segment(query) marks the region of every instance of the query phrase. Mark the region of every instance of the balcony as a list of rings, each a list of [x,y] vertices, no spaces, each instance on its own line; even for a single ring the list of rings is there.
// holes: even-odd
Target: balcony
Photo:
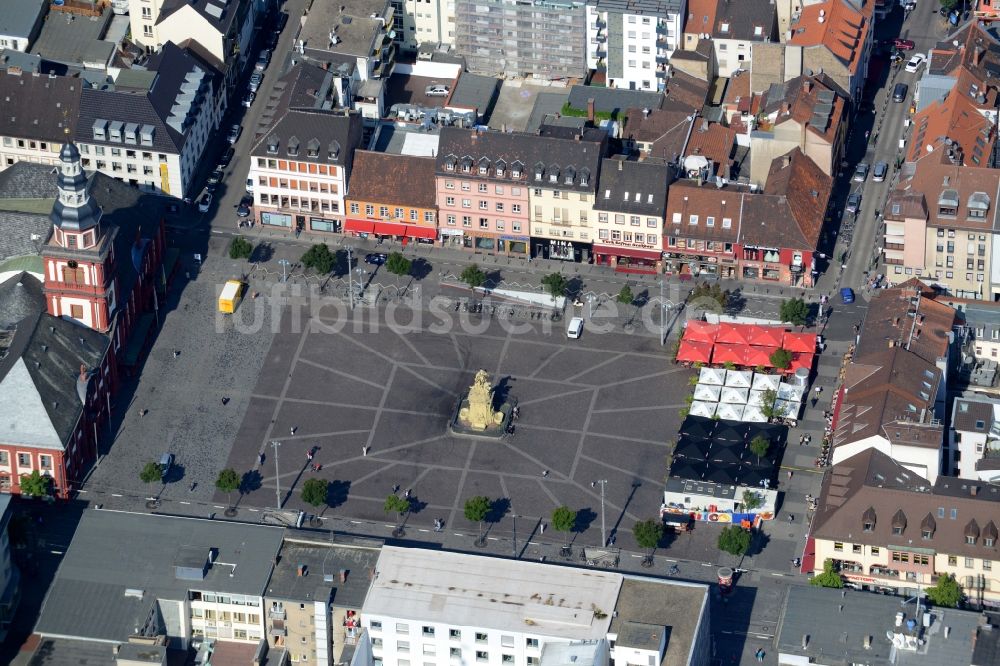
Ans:
[[[287,636],[287,629],[283,620],[273,620],[268,630],[270,637],[283,637]]]
[[[893,569],[886,566],[874,565],[870,567],[870,574],[873,576],[879,576],[881,577],[898,579],[900,575],[899,570]]]
[[[272,608],[269,612],[268,617],[272,620],[277,620],[284,621],[287,617],[287,612],[283,609],[278,609]]]
[[[604,30],[607,26],[607,22],[603,19],[597,18],[594,24],[594,28],[598,30]]]
[[[658,78],[666,78],[667,74],[667,68],[665,65],[661,65],[656,68],[655,76]]]

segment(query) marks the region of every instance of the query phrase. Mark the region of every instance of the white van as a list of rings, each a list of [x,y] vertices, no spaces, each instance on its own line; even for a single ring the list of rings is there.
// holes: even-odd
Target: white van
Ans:
[[[573,317],[568,324],[567,333],[567,337],[571,339],[579,339],[583,330],[584,322],[583,318],[579,317]]]
[[[254,189],[254,185],[253,180],[252,178],[247,178],[246,181],[245,186],[246,192],[251,193],[253,193]]]

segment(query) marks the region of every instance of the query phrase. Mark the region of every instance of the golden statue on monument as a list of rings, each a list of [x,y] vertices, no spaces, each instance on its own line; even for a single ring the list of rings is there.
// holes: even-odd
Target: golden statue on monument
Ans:
[[[504,420],[505,416],[503,412],[493,412],[494,392],[490,382],[488,373],[481,369],[476,373],[473,385],[470,388],[465,402],[459,411],[458,420],[461,425],[471,429],[483,431],[490,427],[501,424]]]

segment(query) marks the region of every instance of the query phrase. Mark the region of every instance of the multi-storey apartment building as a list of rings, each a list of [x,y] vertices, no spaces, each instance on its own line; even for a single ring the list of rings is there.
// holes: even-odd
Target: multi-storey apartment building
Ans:
[[[258,4],[255,0],[128,0],[130,25],[132,38],[149,53],[161,50],[169,41],[178,44],[195,43],[214,60],[210,64],[224,74],[226,97],[235,90],[244,67],[251,54]]]
[[[949,461],[951,469],[958,477],[968,479],[977,479],[984,482],[993,483],[1000,481],[1000,403],[997,399],[975,394],[967,394],[954,399],[951,415],[949,437]]]
[[[50,590],[34,632],[40,635],[109,644],[124,643],[131,637],[166,637],[172,647],[186,649],[193,639],[210,639],[257,645],[265,637],[264,593],[282,543],[283,529],[231,522],[96,510],[85,511]],[[321,572],[313,582],[322,584]]]
[[[55,76],[22,70],[18,65],[0,69],[0,96],[4,101],[4,112],[0,118],[0,171],[20,161],[26,161],[52,165],[58,164],[60,149],[67,136],[73,136],[77,128],[80,100],[86,82],[75,76]],[[46,104],[38,104],[40,99],[46,100]]]
[[[586,11],[587,42],[587,69],[605,73],[608,87],[642,90],[664,90],[666,86],[667,64],[675,49],[679,48],[686,11],[686,0],[588,0]]]
[[[145,191],[184,197],[193,196],[194,178],[211,133],[217,128],[224,109],[221,81],[217,72],[188,51],[168,42],[154,59],[157,70],[126,70],[121,73],[113,87],[84,89],[81,95],[74,139],[83,157],[83,166],[88,171],[98,171],[127,182]]]
[[[413,240],[433,243],[438,238],[435,180],[435,158],[381,153],[359,150],[355,153],[350,194],[347,198],[348,212],[344,230],[350,233],[395,238],[407,242]]]
[[[663,229],[667,199],[667,185],[672,179],[672,168],[656,161],[643,162],[609,158],[602,161],[600,183],[594,205],[596,224],[593,245],[595,263],[615,266],[619,270],[642,272],[654,272],[662,263]]]
[[[777,41],[777,18],[775,6],[770,0],[744,0],[740,2],[732,2],[728,0],[716,0],[717,6],[714,12],[715,25],[703,32],[711,37],[719,76],[728,77],[738,70],[749,70],[754,50],[759,45]],[[690,33],[695,25],[684,30]]]
[[[1000,504],[1000,488],[981,482],[942,476],[933,484],[876,449],[868,449],[837,465],[825,478],[813,521],[806,565],[818,574],[828,559],[845,579],[852,586],[913,596],[935,583],[940,575],[953,575],[972,604],[1000,607],[1000,564],[997,560],[998,519]]]
[[[489,254],[539,255],[581,261],[592,243],[590,220],[600,160],[606,145],[606,133],[590,128],[571,135],[541,132],[537,134],[482,131],[447,127],[441,129],[436,168],[436,180],[439,227],[442,242]]]
[[[354,83],[389,77],[395,64],[396,43],[403,40],[401,28],[397,34],[397,3],[386,0],[312,0],[296,42],[297,50],[317,63],[326,63],[333,69],[346,68],[348,76]]]
[[[342,231],[346,210],[344,201],[352,168],[355,150],[362,138],[362,120],[357,112],[290,109],[280,115],[252,149],[248,185],[252,188],[255,201],[254,218],[263,225],[282,228],[298,233],[304,230],[332,232]]]
[[[393,0],[393,4],[402,36],[401,49],[411,52],[417,51],[421,45],[427,45],[432,48],[439,47],[447,49],[453,45],[455,37],[455,0]]]
[[[584,76],[586,69],[586,6],[583,0],[455,0],[455,50],[466,59],[469,70],[481,74],[532,77],[543,79],[561,79]]]
[[[709,663],[707,587],[648,579],[592,570],[586,577],[571,569],[526,561],[491,559],[485,577],[481,557],[457,553],[423,551],[385,546],[382,550],[360,618],[370,638],[374,660],[386,666],[403,666],[415,659],[425,664],[447,666],[457,661],[495,666],[538,666],[544,663],[582,663],[596,666],[676,663],[697,666]],[[678,632],[675,627],[683,616],[687,629]]]

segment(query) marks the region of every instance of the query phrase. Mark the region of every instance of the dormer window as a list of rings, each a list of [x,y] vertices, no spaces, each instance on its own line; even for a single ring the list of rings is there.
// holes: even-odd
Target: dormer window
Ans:
[[[94,121],[92,130],[94,139],[97,140],[103,141],[107,140],[107,127],[108,121],[103,119],[98,119]]]
[[[338,141],[334,140],[328,144],[328,159],[333,160],[338,159],[341,152],[341,146]]]
[[[307,144],[307,155],[310,157],[318,157],[318,153],[320,145],[319,141],[315,138],[310,140]]]
[[[589,180],[589,169],[582,169],[580,173],[580,186],[588,186]]]
[[[279,140],[277,136],[273,136],[268,139],[267,148],[267,152],[270,154],[278,154]]]
[[[980,530],[976,521],[973,519],[965,526],[964,533],[967,545],[975,545],[980,535]]]
[[[503,177],[505,171],[503,167],[499,166],[495,169],[495,173],[496,177]]]
[[[990,200],[989,195],[983,192],[974,192],[969,198],[967,205],[967,214],[970,219],[985,219],[990,206]]]
[[[288,142],[287,147],[287,154],[290,156],[297,156],[299,151],[299,140],[295,137],[291,137]]]
[[[730,24],[726,22],[724,22],[720,24],[720,32],[725,34],[729,34]]]
[[[905,514],[899,509],[893,517],[891,522],[892,534],[896,536],[901,536],[905,529],[907,521]]]
[[[450,162],[450,161],[445,163],[445,169],[448,171],[454,171],[455,167],[455,166],[454,162]]]
[[[959,204],[959,199],[958,192],[953,189],[946,189],[942,191],[938,201],[938,214],[942,216],[956,216]]]

